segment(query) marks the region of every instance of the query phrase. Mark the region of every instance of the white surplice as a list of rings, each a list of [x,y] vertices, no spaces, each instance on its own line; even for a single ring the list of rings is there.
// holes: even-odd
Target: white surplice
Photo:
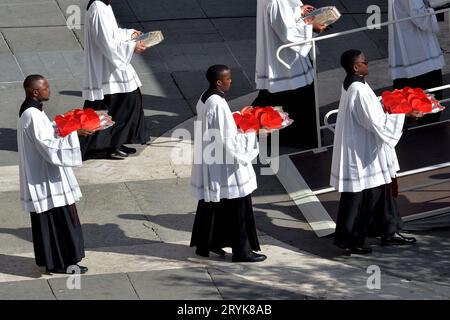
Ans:
[[[197,105],[197,117],[194,128],[194,155],[191,179],[191,190],[194,197],[198,200],[204,199],[205,202],[218,202],[222,199],[231,199],[244,197],[252,193],[257,187],[256,175],[251,162],[259,155],[259,146],[254,132],[245,133],[239,132],[236,125],[226,100],[217,94],[213,94],[203,103],[200,99]]]
[[[313,37],[313,27],[304,23],[301,19],[301,11],[300,7],[303,3],[297,0],[258,0],[257,2],[256,65],[255,80],[257,89],[266,89],[272,93],[289,90],[293,90],[310,84],[314,81],[313,68],[308,56],[312,47],[310,43],[300,46],[292,47],[281,52],[281,56],[290,66],[289,70],[279,62],[276,57],[276,52],[279,46],[289,43],[301,41]]]
[[[330,185],[340,192],[356,192],[390,183],[398,170],[400,169],[396,153],[394,149],[402,134],[403,125],[405,120],[405,114],[386,114],[378,98],[367,83],[353,82],[347,90],[342,89],[335,131],[333,155],[330,181]]]
[[[419,18],[389,26],[389,68],[392,79],[411,78],[416,77],[437,70],[442,69],[445,64],[445,60],[437,36],[439,32],[439,26],[435,15]],[[426,7],[423,0],[392,0],[392,5],[389,9],[391,18],[396,20],[435,12],[432,8]]]
[[[141,84],[139,77],[131,64],[131,60],[134,53],[136,41],[129,41],[134,30],[119,28],[112,9],[111,5],[106,5],[100,1],[95,1],[86,13],[85,20],[84,68],[83,81],[83,99],[92,101],[97,100],[103,100],[105,94],[127,93],[135,91]]]
[[[82,195],[78,184],[71,167],[82,166],[82,161],[79,141],[76,131],[65,137],[58,137],[55,132],[55,127],[44,112],[36,108],[29,108],[23,112],[18,121],[17,133],[20,180],[20,196],[23,209],[28,212],[42,213],[53,208],[72,204],[79,200]]]

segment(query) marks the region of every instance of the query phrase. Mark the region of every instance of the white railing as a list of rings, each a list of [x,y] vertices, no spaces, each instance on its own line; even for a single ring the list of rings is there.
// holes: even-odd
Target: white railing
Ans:
[[[332,34],[304,40],[283,45],[279,47],[276,53],[276,56],[279,62],[283,64],[286,68],[290,69],[290,65],[283,60],[280,56],[280,52],[285,49],[295,46],[299,46],[308,43],[312,43],[312,57],[314,73],[315,106],[316,112],[316,123],[318,143],[318,149],[322,148],[321,135],[321,130],[329,127],[320,125],[319,99],[318,92],[317,61],[317,57],[316,42],[324,40],[338,37],[368,30],[378,29],[382,27],[398,23],[400,22],[412,20],[418,18],[435,15],[441,13],[448,12],[449,20],[450,21],[450,8],[446,9],[438,10],[433,13],[429,13],[412,17],[390,21],[365,27],[358,28]],[[450,28],[450,22],[449,21],[449,28]]]

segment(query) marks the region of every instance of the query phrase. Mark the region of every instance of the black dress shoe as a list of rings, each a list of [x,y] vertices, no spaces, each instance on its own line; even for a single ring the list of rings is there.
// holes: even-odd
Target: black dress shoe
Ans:
[[[78,268],[79,274],[85,274],[88,270],[88,268],[84,266],[76,265],[74,267],[73,265],[71,269],[69,266],[67,269],[57,268],[51,269],[47,269],[47,272],[57,274],[73,274],[78,273],[75,271],[77,267]],[[69,269],[70,268],[70,270],[73,272],[69,272]]]
[[[137,149],[129,147],[127,147],[123,145],[118,149],[121,151],[129,155],[130,154],[135,154],[137,151]]]
[[[223,249],[219,248],[213,248],[215,249],[210,249],[210,251],[216,254],[221,256],[225,256],[226,254],[226,253]]]
[[[393,235],[389,237],[381,239],[381,244],[382,246],[393,245],[406,245],[413,244],[416,242],[416,238],[412,237],[407,237],[397,232]]]
[[[233,262],[260,262],[266,260],[267,256],[253,252],[250,252],[248,255],[244,256],[234,256],[233,254],[232,261]]]
[[[117,150],[113,152],[110,154],[111,159],[112,158],[124,158],[128,157],[128,154],[120,150]]]
[[[372,249],[370,247],[356,246],[354,247],[352,247],[348,248],[348,251],[352,254],[367,254],[372,252]]]

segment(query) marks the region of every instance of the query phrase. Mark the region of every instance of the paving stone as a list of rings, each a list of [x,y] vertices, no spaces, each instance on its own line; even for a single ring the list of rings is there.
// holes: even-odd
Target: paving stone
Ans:
[[[138,18],[139,22],[147,22],[153,20],[192,18],[201,18],[205,17],[204,13],[196,1],[186,0],[157,1],[159,3],[153,3],[149,6],[148,2],[137,0],[127,0],[130,6]]]
[[[9,282],[0,283],[0,300],[55,300],[55,296],[54,296],[50,287],[46,280],[34,280],[30,281]]]
[[[229,41],[248,40],[256,41],[256,18],[250,17],[250,18],[247,17],[243,18],[233,18],[213,19],[211,20],[214,25],[217,29],[225,41]]]
[[[22,70],[25,75],[32,74],[40,74],[50,79],[72,79],[74,78],[81,79],[83,74],[83,51],[56,51],[52,52],[22,53],[16,55],[17,59]]]
[[[19,28],[3,29],[3,33],[11,48],[14,54],[20,53],[62,51],[75,51],[81,49],[80,45],[72,32],[67,27],[48,27],[46,28]]]
[[[187,268],[185,269],[176,269],[148,272],[128,273],[131,281],[140,299],[165,300],[201,300],[206,299],[210,300],[221,299],[217,289],[205,268]]]
[[[256,0],[247,0],[243,1],[239,0],[230,0],[226,1],[214,0],[199,0],[198,2],[208,17],[223,17],[246,16],[256,16]]]
[[[163,44],[177,44],[194,43],[217,42],[222,40],[216,29],[209,19],[194,19],[192,20],[179,20],[147,22],[143,24],[145,31],[160,30],[163,32],[164,38]]]
[[[8,53],[0,53],[0,82],[23,81],[23,75],[18,64],[17,64],[16,60],[12,54]]]
[[[17,3],[5,5],[0,5],[0,28],[5,27],[23,27],[30,26],[28,27],[43,26],[58,26],[65,25],[65,20],[58,5],[53,1],[49,2],[43,2],[37,5],[33,2],[25,3]]]
[[[47,280],[52,288],[55,295],[58,300],[136,300],[138,298],[128,278],[127,274],[107,274],[103,275],[82,275],[80,279],[81,289],[68,289],[67,285],[68,277]],[[70,283],[74,284],[75,280]]]

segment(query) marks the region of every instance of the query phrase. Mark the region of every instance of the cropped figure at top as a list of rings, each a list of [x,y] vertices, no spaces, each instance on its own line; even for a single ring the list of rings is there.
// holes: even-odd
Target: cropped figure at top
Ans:
[[[401,89],[408,87],[426,89],[442,86],[443,82],[442,70],[445,65],[445,59],[437,37],[439,30],[439,26],[435,15],[432,15],[394,24],[389,26],[389,67],[394,89]],[[392,0],[389,10],[394,20],[407,18],[434,12],[434,10],[427,5],[428,1],[420,0]],[[440,117],[440,113],[428,114],[418,120],[418,124],[426,124],[439,121]],[[443,95],[441,90],[435,93],[437,100],[442,100]]]
[[[223,65],[213,65],[207,71],[206,76],[210,86],[202,95],[197,104],[197,119],[195,124],[194,143],[194,160],[192,168],[191,187],[192,193],[198,201],[198,205],[194,223],[190,245],[196,247],[196,254],[208,258],[210,251],[223,256],[225,255],[224,247],[231,247],[233,253],[232,262],[256,262],[265,260],[266,256],[253,251],[260,251],[251,199],[251,194],[257,187],[256,175],[251,162],[259,155],[259,148],[255,132],[239,133],[225,97],[231,85],[231,70]]]
[[[368,62],[364,54],[358,50],[350,50],[343,53],[341,63],[347,74],[343,84],[335,132],[330,185],[341,193],[334,243],[339,247],[348,250],[352,253],[363,254],[372,252],[370,247],[365,246],[365,236],[381,236],[381,245],[396,244],[409,244],[417,241],[412,237],[406,237],[399,233],[402,228],[402,221],[396,203],[396,175],[399,168],[395,147],[401,138],[405,119],[404,114],[387,114],[373,91],[365,79],[368,74]],[[421,117],[422,113],[413,111],[405,116],[416,118]]]
[[[95,1],[90,0],[88,4],[85,19],[85,33],[83,90],[84,108],[92,108],[96,110],[107,110],[115,123],[111,128],[96,133],[91,137],[81,140],[82,153],[83,159],[96,158],[106,158],[123,159],[137,150],[123,145],[131,143],[144,144],[149,140],[146,131],[142,101],[142,96],[140,91],[141,83],[131,63],[134,53],[141,53],[146,49],[141,41],[129,41],[142,33],[136,30],[119,28],[109,0]]]
[[[312,47],[311,43],[286,49],[281,52],[281,56],[290,66],[289,70],[276,59],[276,52],[278,47],[292,42],[296,42],[312,38],[314,34],[322,32],[326,27],[309,19],[303,20],[302,16],[314,10],[312,6],[303,4],[300,0],[257,0],[256,71],[255,77],[256,88],[260,90],[258,96],[251,105],[256,106],[282,106],[294,121],[292,125],[280,132],[280,144],[303,148],[314,148],[318,146],[316,124],[314,81],[313,67],[309,55]]]

